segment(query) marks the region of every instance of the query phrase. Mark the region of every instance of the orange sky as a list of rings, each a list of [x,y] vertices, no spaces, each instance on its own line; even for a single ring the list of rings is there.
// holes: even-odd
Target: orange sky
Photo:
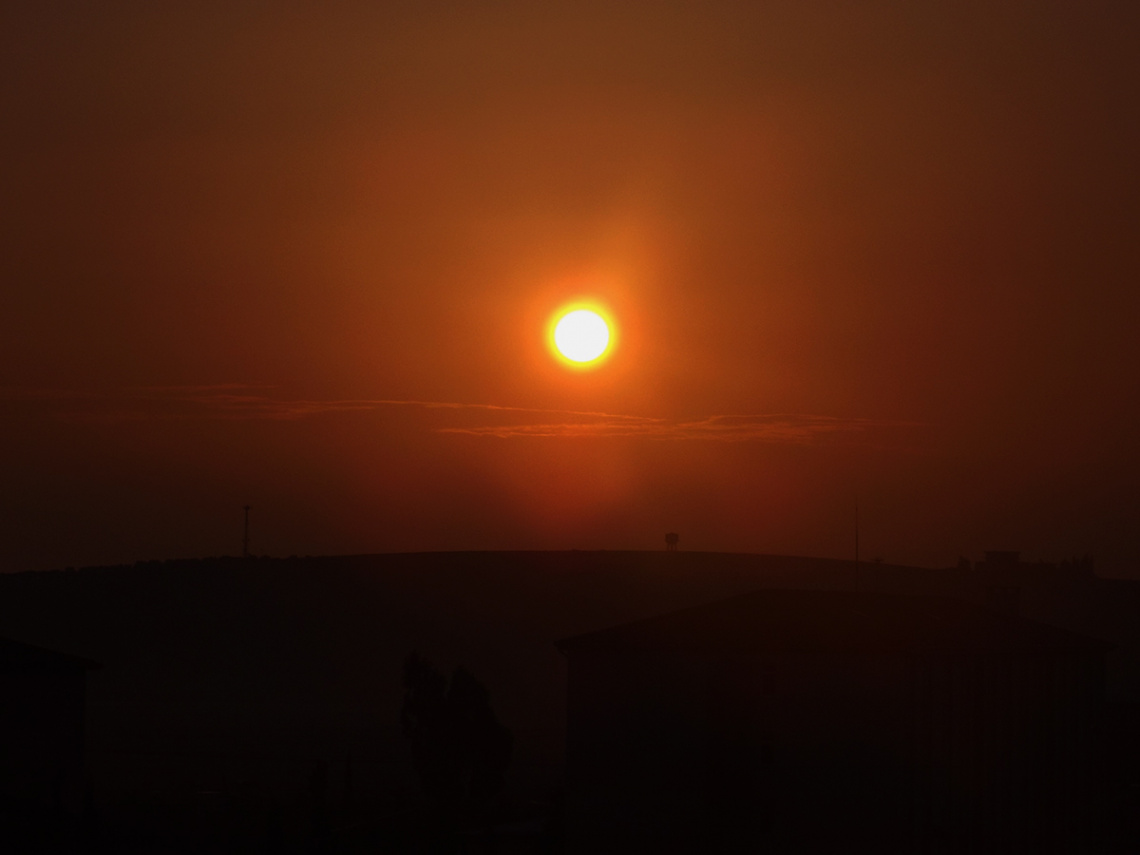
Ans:
[[[667,528],[680,531],[682,548],[849,555],[854,497],[862,507],[864,556],[935,565],[989,548],[1019,548],[1035,559],[1094,552],[1104,567],[1140,573],[1138,415],[1140,63],[1138,13],[1126,2],[649,3],[112,2],[7,3],[0,12],[0,438],[4,439],[0,570],[238,552],[242,504],[253,504],[253,550],[273,554],[481,548],[659,548]],[[551,310],[583,294],[606,302],[620,325],[620,347],[599,371],[572,373],[551,358],[544,337]]]

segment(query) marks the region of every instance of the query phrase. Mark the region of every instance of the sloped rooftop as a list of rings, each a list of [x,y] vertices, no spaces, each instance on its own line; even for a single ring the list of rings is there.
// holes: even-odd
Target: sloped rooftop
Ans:
[[[68,672],[83,671],[100,668],[99,664],[91,660],[38,647],[9,639],[0,638],[0,672],[22,671],[51,672]]]
[[[644,650],[682,654],[741,655],[761,653],[806,653],[838,655],[864,653],[992,654],[1018,652],[1104,652],[1112,645],[1052,626],[950,598],[841,591],[765,590],[735,596],[722,600],[561,640],[556,645],[565,653],[591,651]]]

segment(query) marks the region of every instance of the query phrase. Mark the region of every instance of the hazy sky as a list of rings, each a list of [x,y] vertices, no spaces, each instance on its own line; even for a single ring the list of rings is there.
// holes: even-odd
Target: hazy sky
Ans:
[[[0,5],[0,484],[0,570],[240,552],[242,504],[253,504],[253,551],[272,554],[485,548],[662,548],[665,530],[679,530],[682,548],[849,556],[858,496],[865,557],[937,565],[990,548],[1020,548],[1032,559],[1093,552],[1103,567],[1140,573],[1140,294],[1140,15],[1134,2],[528,2],[28,2]],[[551,311],[582,294],[609,304],[622,338],[603,369],[571,373],[550,357],[544,336]]]

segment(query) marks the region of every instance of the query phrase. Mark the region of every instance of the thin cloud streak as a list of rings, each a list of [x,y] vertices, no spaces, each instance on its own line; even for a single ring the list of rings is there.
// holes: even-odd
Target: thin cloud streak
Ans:
[[[599,419],[650,424],[663,420],[647,417],[591,411],[523,407],[493,404],[395,399],[337,399],[327,400],[275,398],[263,392],[276,387],[233,384],[135,387],[112,390],[0,389],[0,402],[8,405],[31,404],[37,412],[47,411],[66,418],[103,421],[126,421],[171,418],[255,419],[290,420],[331,413],[373,411],[391,407],[410,407],[441,410],[496,412]]]
[[[694,421],[655,420],[651,423],[628,423],[603,420],[591,423],[559,423],[439,428],[436,432],[501,438],[536,437],[590,438],[611,437],[640,437],[657,440],[698,440],[728,442],[775,442],[805,444],[830,435],[859,433],[882,428],[916,427],[914,423],[892,422],[796,414],[766,414],[762,415],[717,415]]]
[[[107,423],[171,419],[238,420],[296,420],[328,414],[372,412],[394,407],[477,413],[509,413],[542,417],[556,416],[559,420],[497,425],[450,426],[433,428],[433,433],[505,439],[575,438],[579,439],[636,438],[665,441],[756,442],[806,444],[826,438],[892,429],[921,427],[918,423],[894,422],[800,414],[753,414],[715,415],[696,420],[679,420],[622,414],[475,403],[390,399],[282,399],[267,393],[275,387],[220,384],[214,385],[137,387],[113,390],[0,389],[0,401],[10,413],[34,411],[68,420]]]

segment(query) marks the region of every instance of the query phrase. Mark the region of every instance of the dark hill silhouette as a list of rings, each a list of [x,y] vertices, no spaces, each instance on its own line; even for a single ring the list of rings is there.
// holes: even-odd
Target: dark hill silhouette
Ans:
[[[986,580],[974,569],[937,570],[812,558],[684,552],[483,552],[270,559],[219,558],[0,576],[0,635],[98,660],[104,668],[89,678],[88,715],[92,769],[98,786],[114,791],[139,787],[144,780],[185,792],[296,787],[306,762],[353,760],[353,782],[359,795],[393,786],[411,786],[410,752],[400,733],[402,663],[413,650],[447,670],[462,664],[486,686],[495,715],[516,736],[510,785],[527,790],[555,783],[560,773],[565,717],[565,663],[554,641],[765,587],[876,590],[986,597]],[[1025,615],[1119,645],[1110,693],[1127,701],[1140,695],[1134,652],[1140,650],[1140,585],[1021,564],[1021,607]],[[296,764],[283,773],[275,762]]]

